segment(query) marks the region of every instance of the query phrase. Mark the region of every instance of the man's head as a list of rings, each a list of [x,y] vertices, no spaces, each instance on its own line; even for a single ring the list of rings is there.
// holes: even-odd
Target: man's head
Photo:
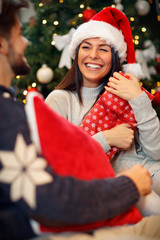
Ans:
[[[19,10],[19,9],[24,7],[28,7],[28,1],[26,0],[0,0],[0,36],[2,36],[8,38],[10,34],[11,28],[14,26],[15,22],[15,16]]]
[[[18,19],[17,14],[18,10],[22,7],[27,7],[29,3],[25,0],[0,0],[2,4],[1,3],[0,22],[0,55],[2,60],[5,60],[5,64],[6,64],[9,70],[8,71],[12,77],[16,75],[24,75],[29,73],[30,68],[24,56],[24,54],[27,44],[28,46],[28,41],[22,36],[22,32],[21,25]]]

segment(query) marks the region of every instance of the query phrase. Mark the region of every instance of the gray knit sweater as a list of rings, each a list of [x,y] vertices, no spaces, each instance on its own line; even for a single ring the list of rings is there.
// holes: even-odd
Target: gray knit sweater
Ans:
[[[140,96],[136,98],[129,101],[129,103],[133,110],[138,125],[137,130],[138,128],[137,136],[135,141],[133,141],[132,145],[128,150],[124,151],[119,151],[113,159],[112,161],[112,165],[114,169],[117,173],[138,163],[142,164],[143,166],[147,168],[152,175],[155,171],[160,169],[160,123],[155,111],[152,107],[151,102],[144,91]],[[86,114],[88,113],[95,102],[99,93],[104,86],[102,84],[96,88],[90,88],[82,87],[82,92],[83,105],[80,103],[76,92],[74,92],[63,90],[55,90],[50,93],[46,99],[46,102],[51,108],[77,126],[79,126],[83,120]],[[102,132],[99,132],[93,136],[101,145],[105,152],[110,151],[110,147],[107,141]]]

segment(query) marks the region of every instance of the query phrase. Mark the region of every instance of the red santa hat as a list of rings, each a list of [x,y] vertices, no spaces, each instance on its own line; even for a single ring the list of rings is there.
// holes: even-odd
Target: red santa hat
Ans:
[[[131,30],[129,22],[127,18],[123,12],[115,8],[107,7],[92,17],[90,21],[82,24],[77,28],[74,34],[69,48],[71,57],[74,59],[77,48],[84,39],[93,38],[98,37],[106,41],[106,43],[113,47],[117,50],[120,59],[121,65],[125,61],[128,63],[123,65],[123,71],[128,73],[132,73],[139,79],[144,77],[140,64],[136,63],[135,53]]]

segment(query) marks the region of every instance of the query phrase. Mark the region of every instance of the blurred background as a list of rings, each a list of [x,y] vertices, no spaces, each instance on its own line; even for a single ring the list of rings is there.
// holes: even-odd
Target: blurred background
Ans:
[[[68,54],[68,47],[73,33],[79,24],[88,21],[94,15],[105,7],[110,6],[115,7],[124,12],[128,18],[130,22],[136,53],[137,62],[141,63],[145,76],[139,83],[154,95],[153,105],[160,119],[160,5],[159,0],[81,0],[30,0],[29,5],[30,5],[29,9],[21,9],[19,16],[23,26],[23,34],[29,41],[29,45],[26,50],[26,54],[25,54],[32,69],[28,76],[16,76],[12,84],[16,92],[17,98],[25,103],[25,97],[28,91],[36,90],[40,91],[45,98],[63,78],[71,66],[72,62]]]

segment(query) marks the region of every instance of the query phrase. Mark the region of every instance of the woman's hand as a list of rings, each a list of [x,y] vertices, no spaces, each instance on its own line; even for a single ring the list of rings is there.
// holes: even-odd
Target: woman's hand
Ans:
[[[120,124],[122,125],[117,125],[117,126],[109,130],[102,131],[108,143],[111,147],[114,146],[124,150],[128,149],[131,145],[133,141],[134,137],[134,132],[130,125],[128,124]],[[133,125],[136,126],[136,125],[137,124]]]
[[[129,76],[129,79],[128,79],[120,74],[121,73],[115,72],[114,71],[113,77],[111,77],[109,78],[108,87],[106,86],[105,88],[107,91],[120,97],[123,99],[128,101],[135,98],[139,96],[142,92],[138,79],[132,74],[126,73],[125,75]]]
[[[136,165],[129,169],[127,169],[120,173],[119,175],[123,175],[129,177],[135,184],[141,196],[147,195],[147,194],[151,193],[152,180],[151,176],[147,170],[139,164]]]

